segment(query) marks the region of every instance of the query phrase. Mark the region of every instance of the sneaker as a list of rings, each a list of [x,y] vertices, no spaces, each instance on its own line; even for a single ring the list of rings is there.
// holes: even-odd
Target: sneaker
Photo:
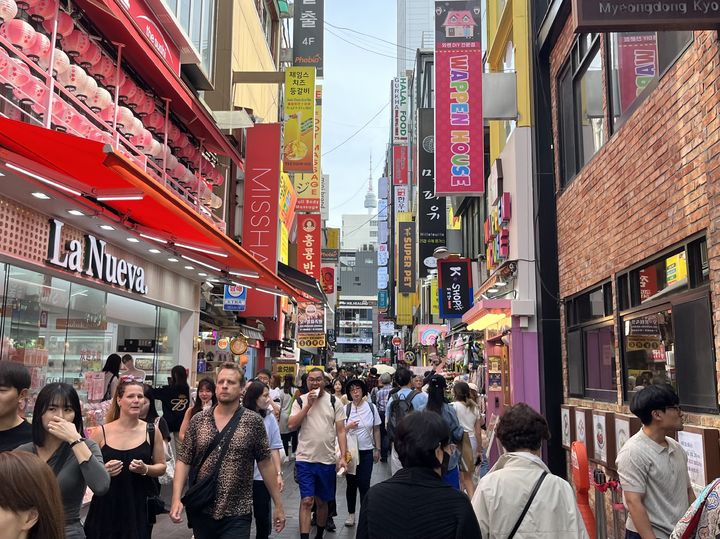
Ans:
[[[351,513],[348,517],[345,522],[345,526],[348,527],[354,527],[355,525],[355,515]]]
[[[328,517],[326,524],[325,529],[328,532],[335,532],[336,530],[336,526],[334,522],[332,517]]]

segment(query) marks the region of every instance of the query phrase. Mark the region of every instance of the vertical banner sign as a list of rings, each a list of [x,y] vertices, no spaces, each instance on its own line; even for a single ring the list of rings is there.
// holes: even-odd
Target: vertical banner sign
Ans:
[[[321,223],[319,214],[300,214],[298,218],[298,263],[301,271],[321,282]]]
[[[400,145],[408,145],[408,79],[405,77],[396,77],[392,83],[392,114],[393,144]]]
[[[395,186],[394,189],[395,211],[400,212],[411,212],[409,194],[408,192],[409,190],[408,186]]]
[[[279,208],[281,145],[281,124],[259,124],[247,132],[247,157],[245,169],[244,200],[242,246],[260,263],[274,273],[277,273],[279,224]],[[276,298],[268,294],[250,290],[248,294],[246,312],[247,316],[260,317],[275,317]]]
[[[435,118],[435,191],[437,195],[454,196],[459,195],[480,196],[484,190],[484,145],[483,141],[481,15],[480,0],[436,0],[435,5]]]
[[[472,307],[473,299],[473,293],[471,275],[471,259],[451,259],[438,261],[439,291],[440,300],[439,309],[441,318],[459,318]]]
[[[438,197],[435,193],[435,184],[433,120],[433,109],[424,108],[418,110],[418,228],[418,243],[419,275],[421,279],[427,277],[430,269],[435,269],[437,262],[433,255],[435,248],[446,245],[447,218],[446,213],[447,201],[445,197]]]
[[[330,180],[330,176],[327,174],[321,174],[321,200],[320,209],[322,220],[326,221],[329,220],[329,200]]]
[[[335,268],[332,266],[322,266],[321,271],[322,280],[321,282],[323,290],[327,295],[332,295],[335,291]]]
[[[439,294],[438,277],[436,276],[431,279],[431,292],[430,313],[433,315],[439,315]]]
[[[397,186],[400,185],[408,185],[408,149],[407,145],[397,145],[393,147],[393,185]]]
[[[617,38],[619,91],[620,95],[620,114],[625,112],[649,83],[656,79],[658,75],[658,64],[657,41],[656,32],[644,32],[640,33],[622,33],[616,34]]]
[[[280,196],[280,219],[281,219],[288,231],[292,227],[292,223],[294,219],[297,200],[297,194],[288,174],[284,173],[281,173]]]
[[[286,117],[284,133],[283,163],[285,172],[313,172],[313,154],[315,131],[315,72],[313,68],[288,67],[285,72],[285,103]]]
[[[316,68],[318,77],[323,77],[323,42],[324,20],[324,0],[296,0],[294,7],[293,28],[293,65],[312,67]]]
[[[297,211],[320,212],[321,208],[321,125],[322,103],[322,86],[317,86],[315,94],[314,133],[314,144],[312,150],[312,173],[308,174],[295,174],[295,186],[298,196]]]
[[[416,226],[415,222],[398,222],[398,228],[399,250],[399,266],[398,293],[414,293],[416,289],[416,261],[415,242]]]
[[[325,347],[325,329],[324,308],[318,303],[302,301],[298,303],[298,346],[303,347]]]

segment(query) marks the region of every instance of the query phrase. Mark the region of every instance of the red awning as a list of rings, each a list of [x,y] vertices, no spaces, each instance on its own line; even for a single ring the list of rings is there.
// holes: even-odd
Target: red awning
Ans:
[[[214,226],[213,222],[199,214],[194,207],[165,185],[122,156],[113,153],[111,148],[98,142],[0,117],[0,164],[10,163],[42,176],[50,170],[54,173],[50,180],[81,193],[80,202],[89,207],[101,206],[116,215],[116,221],[124,221],[129,228],[151,237],[165,240],[181,254],[227,272],[258,273],[258,278],[240,278],[251,286],[258,285],[273,289],[278,288],[294,297],[300,295],[293,287],[257,261],[236,242]],[[97,197],[118,192],[143,194],[143,200],[111,200],[98,202]],[[34,163],[42,167],[42,172],[30,170]]]
[[[77,3],[94,23],[101,29],[109,41],[124,44],[123,57],[143,78],[152,88],[158,97],[171,99],[170,108],[185,124],[196,137],[203,140],[205,147],[211,151],[229,156],[240,166],[243,158],[219,130],[211,116],[176,73],[160,58],[142,33],[115,0],[77,0]]]

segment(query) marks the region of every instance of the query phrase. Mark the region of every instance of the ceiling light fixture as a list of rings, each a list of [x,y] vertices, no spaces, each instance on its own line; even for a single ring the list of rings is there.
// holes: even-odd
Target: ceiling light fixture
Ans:
[[[181,255],[181,257],[194,263],[198,264],[207,268],[218,272],[222,271],[221,268],[216,267],[198,260],[187,256],[185,255]]]
[[[73,209],[71,210],[67,210],[67,214],[68,213],[75,216],[85,216],[85,215],[82,211]]]
[[[203,277],[207,277],[208,275],[208,274],[203,272],[199,272],[198,275],[198,276]]]
[[[255,286],[254,289],[260,292],[280,297],[287,297],[289,296],[285,293],[279,290]]]
[[[157,249],[149,249],[149,252],[153,254],[159,254],[161,251]]]
[[[239,287],[243,287],[249,289],[255,289],[255,287],[246,283],[239,282],[235,281],[232,281],[232,284]]]
[[[97,197],[96,200],[99,201],[138,201],[144,199],[144,195],[128,195],[124,196],[113,196]]]
[[[498,288],[492,287],[487,290],[488,293],[496,293],[500,290]]]
[[[100,225],[100,228],[107,231],[111,231],[115,230],[115,228],[109,225]]]
[[[494,287],[503,287],[507,285],[507,283],[506,282],[501,280],[502,279],[495,280]]]
[[[140,243],[138,242],[141,241],[136,238],[132,237],[128,237],[127,240],[128,242],[135,243]]]
[[[40,192],[34,192],[30,194],[34,197],[38,199],[45,200],[52,198],[50,197],[44,193]]]
[[[194,268],[193,266],[187,265],[183,267],[187,270],[193,270]]]
[[[82,196],[81,192],[49,179],[45,178],[25,169],[6,162],[5,165],[12,170],[19,172],[44,183],[52,186],[65,192],[72,194],[76,196]]]
[[[175,263],[179,261],[177,258],[170,257],[172,258],[168,258],[168,262]]]
[[[255,278],[255,279],[260,277],[260,274],[258,272],[250,271],[230,271],[229,274],[234,276],[248,278]]]
[[[147,239],[161,243],[166,244],[168,243],[168,241],[161,238],[160,238],[142,233],[138,234],[143,238]]]
[[[208,250],[208,249],[193,246],[185,244],[179,243],[175,243],[175,246],[195,251],[216,256],[228,257],[228,254],[220,252]]]

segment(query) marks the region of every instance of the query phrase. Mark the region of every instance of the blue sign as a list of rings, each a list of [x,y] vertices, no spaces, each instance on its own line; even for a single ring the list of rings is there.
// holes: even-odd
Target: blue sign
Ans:
[[[246,310],[247,290],[245,287],[232,285],[224,285],[223,310],[226,311],[233,311],[242,312]]]
[[[381,309],[387,309],[388,307],[389,299],[387,290],[379,290],[378,293],[378,308]]]

